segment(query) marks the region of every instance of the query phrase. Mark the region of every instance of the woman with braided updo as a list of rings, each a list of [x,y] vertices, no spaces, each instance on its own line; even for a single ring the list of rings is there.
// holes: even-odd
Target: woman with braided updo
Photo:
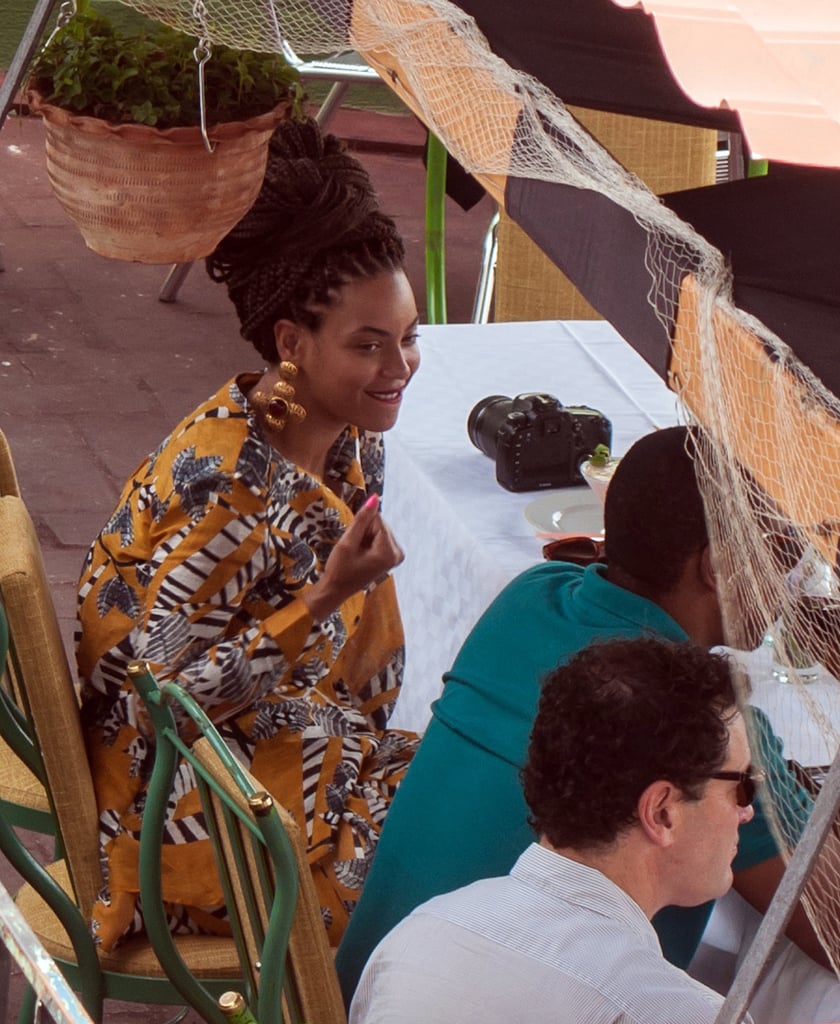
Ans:
[[[405,388],[419,365],[416,304],[402,265],[403,246],[392,220],[378,210],[370,180],[362,167],[312,121],[289,122],[277,129],[271,143],[264,185],[253,207],[206,261],[211,278],[225,283],[241,322],[241,332],[269,365],[261,372],[240,374],[185,419],[133,473],[113,514],[89,552],[80,583],[78,653],[87,741],[98,798],[106,887],[93,910],[93,931],[105,949],[143,927],[137,903],[139,826],[152,755],[147,724],[126,677],[127,664],[137,658],[149,661],[159,680],[178,680],[206,710],[234,752],[304,828],[311,866],[331,942],[336,944],[360,892],[386,810],[416,747],[414,734],[385,729],[403,674],[403,634],[390,572],[404,556],[379,513],[383,476],[382,432],[395,424]],[[221,894],[191,774],[182,773],[168,828],[163,887],[175,930],[225,931]]]

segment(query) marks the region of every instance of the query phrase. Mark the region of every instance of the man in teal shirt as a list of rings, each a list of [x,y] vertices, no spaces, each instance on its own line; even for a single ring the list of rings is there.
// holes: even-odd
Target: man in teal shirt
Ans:
[[[388,814],[367,881],[338,952],[336,963],[348,1005],[366,960],[379,940],[418,904],[480,878],[504,875],[533,838],[519,778],[545,674],[595,640],[646,635],[713,646],[723,643],[723,628],[704,510],[691,455],[692,434],[679,426],[642,437],[621,460],[608,490],[605,511],[606,565],[579,566],[554,562],[538,565],[513,580],[487,609],[466,640],[445,680],[443,694],[432,706],[433,717]],[[733,865],[736,887],[761,910],[768,904],[784,866],[758,800],[754,820],[742,828],[738,855]],[[653,919],[667,959],[686,967],[700,941],[713,905],[691,908],[667,908]],[[779,786],[786,790],[785,806],[799,808],[798,821],[788,824],[794,832],[806,819],[811,803],[781,759],[781,745],[760,712],[754,712],[764,765],[779,800]],[[827,961],[804,915],[798,911],[789,933],[811,956]],[[754,623],[759,638],[764,624]]]

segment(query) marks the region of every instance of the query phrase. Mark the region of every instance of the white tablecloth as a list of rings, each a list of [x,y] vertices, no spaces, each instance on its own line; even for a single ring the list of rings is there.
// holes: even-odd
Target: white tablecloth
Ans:
[[[587,405],[603,412],[613,425],[613,453],[622,454],[639,436],[677,421],[677,404],[673,393],[611,326],[601,321],[543,322],[529,323],[429,326],[421,329],[422,366],[406,394],[398,425],[388,434],[384,515],[406,551],[406,560],[395,572],[407,640],[406,682],[392,725],[422,730],[428,722],[430,704],[440,692],[441,679],[475,621],[499,591],[513,576],[541,559],[542,542],[524,516],[524,509],[539,496],[536,492],[510,493],[496,483],[494,463],[470,443],[465,429],[470,410],[490,394],[551,393],[565,405]]]

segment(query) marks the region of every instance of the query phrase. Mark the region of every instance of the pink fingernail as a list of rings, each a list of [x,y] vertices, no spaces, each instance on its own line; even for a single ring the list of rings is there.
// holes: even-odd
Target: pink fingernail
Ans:
[[[367,500],[364,505],[364,509],[374,509],[378,507],[379,501],[379,496],[376,494],[372,494]]]

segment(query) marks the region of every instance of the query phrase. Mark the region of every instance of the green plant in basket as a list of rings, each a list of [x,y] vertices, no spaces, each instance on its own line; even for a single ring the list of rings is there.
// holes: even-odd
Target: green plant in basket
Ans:
[[[153,22],[135,32],[123,30],[92,8],[88,0],[80,0],[75,14],[55,32],[34,62],[27,92],[31,110],[44,118],[47,174],[58,202],[78,227],[88,246],[102,256],[149,263],[189,262],[207,255],[253,203],[262,182],[270,137],[281,120],[302,115],[303,93],[297,71],[282,56],[201,44],[194,38]]]
[[[31,68],[30,80],[45,102],[78,114],[96,117],[113,124],[136,123],[163,129],[201,124],[198,67],[195,55],[196,39],[161,24],[133,33],[119,29],[104,15],[81,3],[76,14],[54,34]],[[279,53],[259,53],[215,45],[203,68],[207,124],[242,120],[267,112],[283,101],[291,102],[294,114],[300,114],[303,94],[298,73]]]

